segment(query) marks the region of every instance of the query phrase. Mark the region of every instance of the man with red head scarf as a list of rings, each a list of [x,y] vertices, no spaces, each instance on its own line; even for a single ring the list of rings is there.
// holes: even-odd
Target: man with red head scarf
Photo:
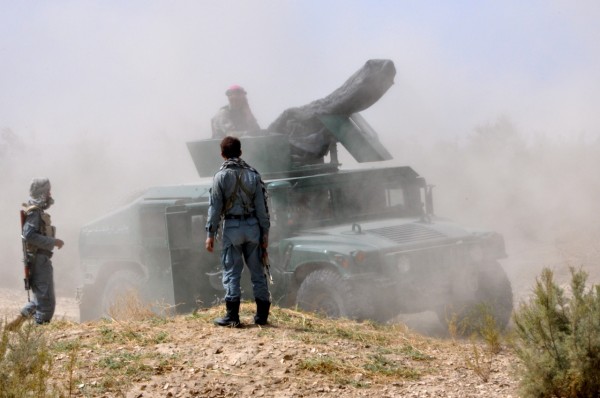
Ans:
[[[228,135],[241,136],[261,130],[250,109],[244,88],[238,85],[232,85],[227,89],[225,93],[230,104],[221,108],[213,118],[211,122],[212,130],[212,138],[223,138]]]

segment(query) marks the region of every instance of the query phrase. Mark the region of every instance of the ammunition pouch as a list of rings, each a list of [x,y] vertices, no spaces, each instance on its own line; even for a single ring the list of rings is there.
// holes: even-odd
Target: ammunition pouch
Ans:
[[[56,235],[56,229],[55,227],[51,225],[51,218],[50,214],[46,213],[42,213],[41,217],[42,219],[43,224],[41,233],[46,236],[54,238]]]
[[[41,211],[41,222],[40,229],[38,232],[45,236],[55,238],[56,236],[56,227],[52,226],[51,219],[51,215],[42,211],[39,207],[35,206],[28,206],[25,211],[27,215],[34,211]],[[22,223],[24,220],[22,218]]]

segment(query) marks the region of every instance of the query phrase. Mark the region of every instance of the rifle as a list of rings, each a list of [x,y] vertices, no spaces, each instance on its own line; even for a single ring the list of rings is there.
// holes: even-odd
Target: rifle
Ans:
[[[267,277],[271,285],[272,283],[273,285],[273,279],[270,272],[270,261],[268,253],[268,251],[266,248],[262,248],[262,253],[261,257],[264,270]]]
[[[25,223],[26,217],[26,213],[24,210],[20,210],[21,228],[21,235],[23,255],[24,271],[24,286],[27,293],[28,301],[30,301],[30,295],[29,291],[31,290],[30,279],[31,281],[31,260],[29,255],[27,251],[27,246],[25,238],[22,233]]]

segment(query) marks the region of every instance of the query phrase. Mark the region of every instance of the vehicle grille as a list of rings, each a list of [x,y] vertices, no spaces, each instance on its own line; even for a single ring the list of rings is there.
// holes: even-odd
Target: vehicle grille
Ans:
[[[379,228],[372,229],[364,231],[386,238],[400,244],[409,242],[422,241],[433,239],[443,238],[444,236],[442,233],[435,231],[417,224],[403,224],[403,225]]]

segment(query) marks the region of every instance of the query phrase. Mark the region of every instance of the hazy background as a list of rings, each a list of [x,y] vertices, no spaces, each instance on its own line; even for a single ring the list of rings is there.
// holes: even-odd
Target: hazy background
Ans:
[[[600,150],[600,3],[593,1],[418,1],[59,1],[45,2],[0,0],[0,285],[22,287],[18,212],[33,177],[48,176],[56,202],[50,212],[66,245],[54,257],[56,286],[61,294],[73,295],[78,279],[77,235],[80,226],[124,203],[135,192],[152,185],[191,183],[198,178],[184,142],[210,136],[210,118],[226,101],[224,90],[234,82],[246,88],[251,106],[261,126],[266,127],[287,107],[302,105],[329,94],[372,57],[393,59],[397,70],[394,87],[363,115],[380,134],[380,138],[395,156],[394,163],[410,165],[435,186],[437,213],[466,224],[496,230],[506,235],[509,258],[504,262],[516,290],[525,290],[543,265],[564,269],[565,264],[597,266]],[[347,166],[355,167],[346,155]]]

